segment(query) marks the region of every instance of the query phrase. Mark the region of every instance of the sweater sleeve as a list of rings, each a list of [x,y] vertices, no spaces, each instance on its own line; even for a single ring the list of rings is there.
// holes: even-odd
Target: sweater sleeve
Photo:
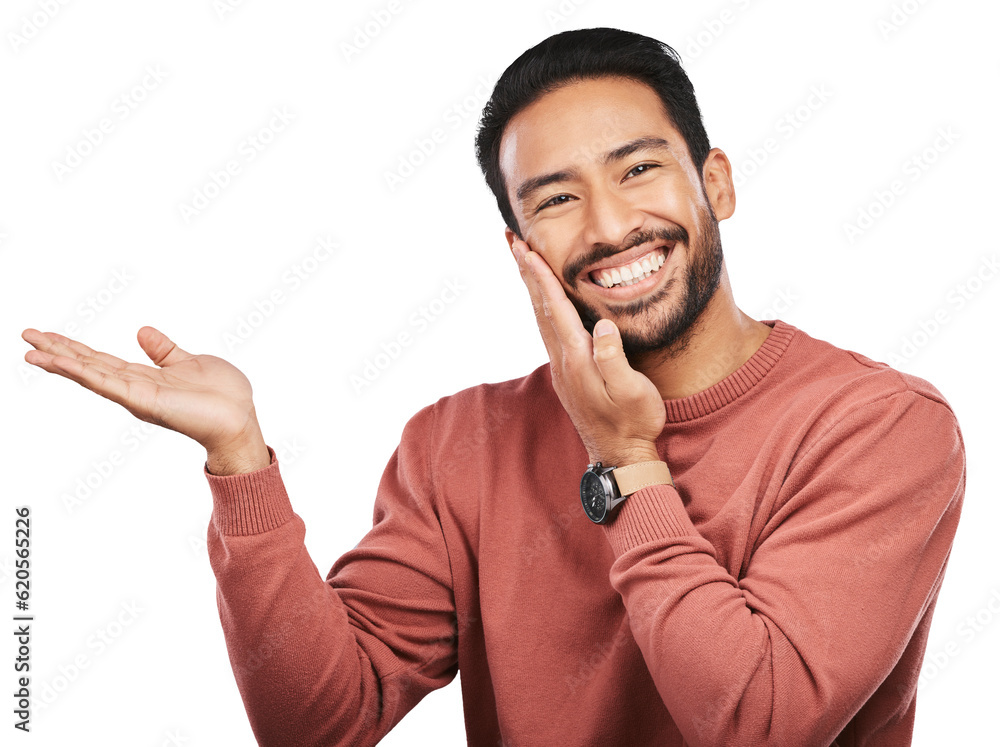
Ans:
[[[750,547],[741,578],[734,578],[716,559],[713,547],[691,523],[677,489],[654,485],[632,495],[605,531],[616,556],[609,578],[627,608],[632,632],[662,699],[689,745],[829,745],[896,666],[921,619],[935,602],[956,531],[965,485],[965,453],[957,423],[948,406],[907,390],[858,407],[844,415],[806,453],[797,455],[772,504],[760,506],[753,525],[766,521]]]
[[[207,534],[210,559],[217,581],[217,600],[231,664],[253,730],[260,745],[375,745],[425,694],[450,682],[457,672],[455,613],[448,553],[434,507],[428,458],[434,409],[427,407],[410,419],[381,479],[375,501],[374,526],[358,545],[338,559],[324,582],[304,545],[305,523],[292,511],[272,448],[270,466],[249,473],[227,476],[206,475],[215,505]],[[360,500],[339,490],[333,473],[328,490],[333,501]]]

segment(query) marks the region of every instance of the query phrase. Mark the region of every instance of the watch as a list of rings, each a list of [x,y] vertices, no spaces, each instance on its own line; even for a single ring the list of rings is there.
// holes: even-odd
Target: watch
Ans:
[[[674,485],[667,465],[664,461],[648,461],[634,464],[619,468],[603,466],[601,462],[589,465],[581,480],[580,493],[584,510],[591,521],[597,524],[609,523],[615,510],[628,496],[644,487],[659,484]]]

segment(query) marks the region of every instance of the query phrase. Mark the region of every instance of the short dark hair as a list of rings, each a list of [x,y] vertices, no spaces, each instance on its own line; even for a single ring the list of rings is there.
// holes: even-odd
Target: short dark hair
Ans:
[[[595,28],[566,31],[553,35],[523,53],[501,75],[482,113],[476,137],[476,157],[506,225],[521,238],[521,233],[509,199],[499,161],[500,143],[506,126],[514,116],[544,95],[573,82],[604,77],[626,77],[649,85],[659,96],[671,124],[681,133],[693,161],[700,171],[711,149],[691,82],[682,67],[679,54],[670,46],[647,36],[612,28]]]

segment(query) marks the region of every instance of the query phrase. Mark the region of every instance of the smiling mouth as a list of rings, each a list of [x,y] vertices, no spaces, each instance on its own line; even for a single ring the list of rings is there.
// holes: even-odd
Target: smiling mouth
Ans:
[[[603,288],[624,287],[636,284],[656,274],[663,266],[672,247],[658,247],[631,262],[606,268],[595,270],[589,273],[590,280]]]

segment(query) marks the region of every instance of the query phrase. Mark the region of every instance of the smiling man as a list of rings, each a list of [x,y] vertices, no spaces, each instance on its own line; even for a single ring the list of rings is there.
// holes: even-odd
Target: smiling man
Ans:
[[[917,678],[965,492],[965,456],[958,424],[946,401],[929,383],[818,340],[780,320],[755,321],[736,306],[723,259],[718,222],[734,213],[735,193],[727,156],[708,142],[690,83],[670,48],[648,37],[607,28],[559,33],[524,53],[500,78],[482,117],[476,149],[533,304],[549,360],[521,379],[470,388],[426,406],[411,418],[379,484],[372,530],[322,578],[304,546],[305,524],[292,510],[274,450],[262,439],[246,377],[219,357],[186,353],[153,327],[142,327],[137,338],[156,368],[127,363],[57,334],[25,330],[29,361],[123,405],[140,418],[183,432],[207,448],[204,470],[215,503],[207,538],[230,661],[255,734],[263,745],[374,745],[426,694],[460,676],[469,745],[773,745],[909,745],[914,721]],[[332,499],[346,502],[331,467]]]

